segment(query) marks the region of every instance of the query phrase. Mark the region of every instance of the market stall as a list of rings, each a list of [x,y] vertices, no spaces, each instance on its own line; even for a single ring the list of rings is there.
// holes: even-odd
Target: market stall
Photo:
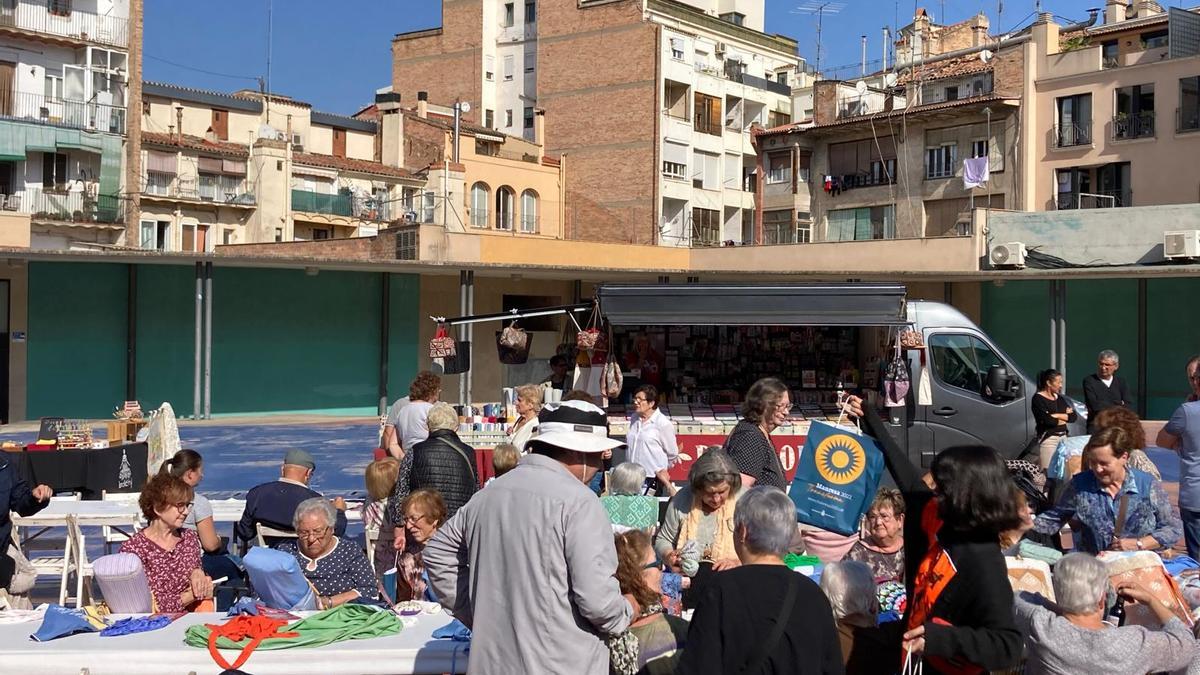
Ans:
[[[47,484],[56,492],[80,492],[84,500],[99,499],[103,493],[138,492],[147,479],[147,443],[142,442],[91,449],[76,449],[33,451],[23,451],[12,454],[21,476],[30,485]]]

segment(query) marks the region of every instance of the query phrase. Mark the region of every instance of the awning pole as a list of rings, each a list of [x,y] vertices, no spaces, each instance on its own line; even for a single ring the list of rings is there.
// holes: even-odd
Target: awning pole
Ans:
[[[201,370],[202,366],[203,279],[203,263],[197,262],[195,266],[195,333],[194,356],[194,378],[193,419],[199,419],[201,414],[202,394]]]
[[[460,273],[460,311],[463,315],[467,315],[469,311],[467,307],[467,272],[463,269]],[[458,376],[459,392],[459,405],[466,405],[467,400],[467,390],[466,373],[460,373]],[[469,339],[468,326],[462,325],[459,330],[459,340],[464,341]]]
[[[388,407],[388,383],[390,328],[390,284],[391,274],[387,272],[381,272],[381,279],[382,286],[381,295],[380,318],[381,323],[380,336],[379,381],[378,387],[379,403],[378,410],[380,415],[384,415]]]
[[[204,390],[203,397],[204,419],[211,419],[211,375],[212,353],[212,319],[213,285],[212,277],[213,267],[212,262],[205,262],[205,311],[204,334]]]
[[[467,270],[467,312],[474,312],[474,300],[475,296],[474,281],[474,272],[471,270]],[[473,369],[468,369],[465,375],[466,384],[465,393],[466,399],[464,403],[469,405],[473,396],[472,388],[473,382]],[[473,324],[467,324],[466,329],[468,337],[470,360],[473,365],[474,362],[473,353],[475,345],[473,338]]]

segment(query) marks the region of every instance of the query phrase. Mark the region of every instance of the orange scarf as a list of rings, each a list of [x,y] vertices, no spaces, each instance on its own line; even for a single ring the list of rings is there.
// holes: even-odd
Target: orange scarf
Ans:
[[[260,616],[239,615],[234,617],[224,624],[206,624],[210,631],[208,642],[208,650],[217,665],[226,670],[237,670],[247,661],[251,654],[264,639],[273,638],[285,638],[300,637],[298,632],[276,632],[288,622]],[[247,637],[252,639],[243,649],[237,659],[232,665],[227,662],[217,649],[217,642],[220,637],[226,637],[235,642],[239,642]]]

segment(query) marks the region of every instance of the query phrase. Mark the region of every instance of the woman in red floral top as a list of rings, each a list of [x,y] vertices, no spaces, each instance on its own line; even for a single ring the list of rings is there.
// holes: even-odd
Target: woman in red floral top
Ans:
[[[121,546],[121,552],[136,554],[143,564],[158,611],[168,613],[187,611],[201,601],[213,597],[213,582],[201,569],[201,545],[196,532],[182,527],[192,505],[193,489],[181,479],[167,474],[158,474],[149,479],[140,496],[139,505],[149,524]]]

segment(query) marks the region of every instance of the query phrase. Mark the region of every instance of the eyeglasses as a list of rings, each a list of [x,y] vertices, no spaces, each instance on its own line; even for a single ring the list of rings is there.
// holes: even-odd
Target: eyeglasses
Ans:
[[[189,510],[193,507],[194,502],[179,502],[171,504],[173,506],[178,510],[182,511]]]
[[[418,515],[405,515],[402,520],[407,524],[416,524],[427,518],[427,516],[423,514]]]
[[[795,406],[789,402],[787,403],[780,402],[775,405],[776,410],[791,412]]]
[[[636,396],[632,399],[634,403],[649,403],[648,399],[645,398],[640,396]]]
[[[325,536],[331,529],[329,526],[312,530],[297,530],[296,533],[298,538],[308,540],[319,539]]]
[[[661,568],[661,561],[657,557],[650,562],[642,566],[642,570],[646,570],[657,569]]]
[[[865,517],[867,521],[873,521],[884,522],[895,519],[895,515],[890,513],[867,513]]]

